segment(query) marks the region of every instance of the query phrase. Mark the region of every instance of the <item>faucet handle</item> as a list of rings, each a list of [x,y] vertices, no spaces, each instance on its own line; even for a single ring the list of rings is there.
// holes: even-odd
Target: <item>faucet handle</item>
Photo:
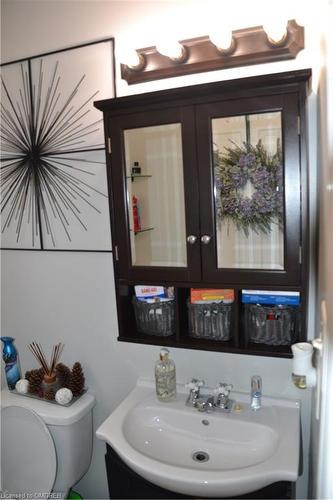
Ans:
[[[195,391],[199,391],[199,389],[205,385],[205,384],[204,380],[200,380],[193,378],[190,383],[185,384],[185,388],[188,389]]]
[[[214,394],[218,395],[229,396],[230,392],[233,388],[233,384],[219,383],[218,384],[214,390]]]

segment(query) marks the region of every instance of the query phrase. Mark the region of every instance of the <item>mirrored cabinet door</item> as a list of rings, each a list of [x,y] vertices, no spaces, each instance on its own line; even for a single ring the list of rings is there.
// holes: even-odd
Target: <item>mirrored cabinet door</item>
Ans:
[[[217,268],[284,270],[284,178],[282,153],[283,147],[282,140],[281,111],[256,114],[250,114],[212,119],[211,127],[212,131],[214,182]]]
[[[202,232],[208,235],[211,241],[202,247],[203,269],[209,279],[216,278],[230,280],[243,279],[247,275],[253,279],[253,272],[264,282],[273,283],[275,273],[287,283],[291,276],[298,272],[299,266],[297,252],[299,241],[295,247],[291,243],[299,236],[300,226],[299,210],[300,202],[299,175],[299,161],[297,155],[297,115],[291,115],[287,98],[276,96],[270,99],[270,105],[265,106],[265,99],[260,100],[260,107],[249,100],[239,101],[233,108],[233,112],[229,114],[228,105],[219,104],[218,108],[211,106],[203,106],[201,110],[201,125],[206,127],[205,139],[200,139],[204,151],[209,152],[211,175],[201,179],[204,185],[203,194],[205,198],[203,203]],[[294,134],[294,145],[289,141]],[[295,100],[290,99],[291,103],[295,106]]]
[[[187,267],[187,259],[184,186],[182,143],[182,132],[180,123],[168,124],[124,130],[127,202],[127,209],[129,224],[129,234],[131,246],[131,266],[183,267]]]
[[[112,158],[112,164],[117,168],[118,162],[122,161],[122,171],[125,189],[122,208],[125,212],[126,227],[122,225],[120,239],[121,243],[120,261],[124,261],[124,267],[130,270],[130,277],[146,279],[150,274],[153,278],[156,270],[165,274],[179,279],[200,278],[200,245],[197,241],[199,217],[193,220],[192,215],[199,209],[197,181],[193,172],[197,167],[193,149],[188,146],[193,141],[194,133],[192,111],[183,112],[176,110],[159,113],[152,112],[137,116],[133,115],[122,118],[121,133],[119,140],[119,149]]]

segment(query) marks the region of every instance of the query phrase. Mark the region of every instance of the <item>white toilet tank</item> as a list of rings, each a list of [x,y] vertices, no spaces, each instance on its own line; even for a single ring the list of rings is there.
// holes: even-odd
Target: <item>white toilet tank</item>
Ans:
[[[46,491],[39,491],[38,481],[41,476],[40,467],[45,465],[46,469],[44,476],[48,477],[42,488],[57,493],[57,497],[66,497],[70,488],[87,472],[91,461],[93,432],[92,425],[92,409],[96,403],[93,394],[85,393],[71,405],[67,407],[24,396],[17,395],[5,389],[1,391],[2,437],[2,456],[5,463],[2,468],[3,472],[1,491],[8,491],[8,484],[14,491],[8,493],[35,493],[37,497],[41,493],[45,495]],[[30,445],[32,449],[31,454],[26,449],[29,445],[29,425],[36,436]],[[15,450],[21,450],[27,453],[27,459],[23,459]],[[28,458],[36,452],[36,463]],[[40,464],[42,453],[45,453],[45,463]],[[6,438],[10,449],[6,449]],[[42,450],[38,455],[38,445]],[[19,464],[15,468],[15,461]],[[35,451],[33,445],[35,441]]]

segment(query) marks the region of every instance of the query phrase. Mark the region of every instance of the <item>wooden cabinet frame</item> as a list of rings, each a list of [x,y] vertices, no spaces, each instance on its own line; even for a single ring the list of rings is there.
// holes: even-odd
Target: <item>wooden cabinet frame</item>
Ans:
[[[96,102],[95,106],[104,112],[104,119],[113,247],[116,292],[119,324],[119,340],[133,342],[189,348],[263,355],[291,357],[290,347],[275,347],[257,344],[251,345],[245,337],[242,321],[241,289],[246,288],[269,290],[292,290],[301,292],[302,328],[298,340],[306,340],[307,293],[308,285],[308,200],[305,108],[310,69],[293,72],[247,78],[124,97]],[[215,265],[216,259],[214,202],[212,190],[211,145],[210,120],[214,117],[229,116],[262,112],[281,111],[285,167],[285,223],[284,270],[217,269]],[[126,178],[123,137],[123,131],[127,129],[178,122],[182,125],[185,201],[186,235],[193,234],[197,236],[198,242],[194,245],[187,245],[187,267],[179,268],[132,266],[129,233],[129,224],[126,205]],[[208,288],[232,288],[236,291],[232,318],[233,340],[226,342],[190,338],[187,331],[186,302],[191,287]],[[175,287],[176,315],[176,332],[171,338],[144,335],[137,332],[131,301],[134,284],[155,284]],[[212,236],[212,244],[205,246],[200,243],[200,237],[204,233]]]

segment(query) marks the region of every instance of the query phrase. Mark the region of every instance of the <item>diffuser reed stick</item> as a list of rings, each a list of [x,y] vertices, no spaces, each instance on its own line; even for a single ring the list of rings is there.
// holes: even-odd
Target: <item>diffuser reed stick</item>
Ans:
[[[60,357],[64,346],[65,345],[60,343],[55,346],[54,347],[54,353],[52,353],[51,372],[52,373],[54,372],[55,368],[58,363]]]
[[[44,378],[45,382],[50,383],[55,381],[56,377],[55,372],[55,368],[58,363],[60,357],[65,344],[59,343],[53,346],[52,351],[50,362],[48,363],[44,352],[41,345],[36,342],[32,342],[32,343],[28,345],[29,350],[32,352],[39,363],[44,372]]]

